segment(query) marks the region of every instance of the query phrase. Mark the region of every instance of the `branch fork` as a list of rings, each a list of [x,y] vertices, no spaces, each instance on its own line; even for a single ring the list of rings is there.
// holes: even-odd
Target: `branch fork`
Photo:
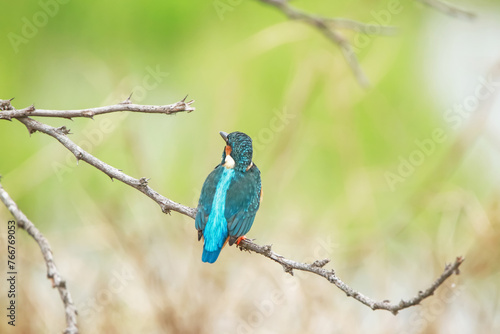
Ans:
[[[15,118],[26,126],[30,134],[39,131],[56,139],[67,149],[75,155],[77,162],[83,160],[109,176],[111,180],[116,179],[140,191],[157,203],[165,214],[169,214],[174,211],[195,219],[196,209],[185,206],[168,199],[149,187],[148,183],[149,179],[144,177],[136,179],[124,173],[120,170],[103,162],[81,148],[68,138],[71,131],[64,126],[57,128],[45,124],[26,116],[28,109],[31,116],[67,118],[78,117],[88,117],[87,111],[92,111],[94,115],[122,111],[132,111],[150,113],[161,113],[172,114],[183,111],[190,112],[196,109],[190,105],[195,101],[185,102],[186,98],[174,104],[162,106],[147,106],[132,104],[129,97],[124,103],[105,107],[79,110],[48,110],[36,109],[31,106],[25,109],[17,110],[11,106],[11,100],[0,100],[0,119],[8,119]],[[459,275],[459,267],[465,259],[458,256],[453,264],[447,265],[443,273],[430,287],[423,291],[419,291],[416,297],[406,300],[402,300],[397,304],[392,304],[387,300],[378,302],[354,290],[337,277],[333,269],[328,270],[324,268],[330,261],[329,259],[317,260],[311,263],[303,263],[288,259],[283,256],[272,251],[272,245],[261,246],[248,239],[242,239],[238,246],[242,250],[258,253],[280,264],[285,272],[293,276],[295,270],[305,271],[322,277],[351,297],[375,310],[386,310],[396,315],[400,310],[416,305],[433,294],[436,289],[448,278],[454,274]],[[76,321],[76,310],[65,282],[58,272],[52,257],[52,252],[47,241],[40,232],[17,207],[14,202],[0,185],[0,198],[18,221],[18,226],[26,230],[39,244],[47,266],[47,276],[52,282],[53,287],[57,287],[65,307],[67,327],[65,333],[72,334],[78,333]]]

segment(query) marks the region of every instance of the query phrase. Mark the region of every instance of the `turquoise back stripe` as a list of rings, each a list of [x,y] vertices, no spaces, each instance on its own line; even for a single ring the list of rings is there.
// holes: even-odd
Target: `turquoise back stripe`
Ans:
[[[221,177],[217,186],[212,205],[212,209],[203,233],[205,241],[204,246],[204,250],[211,252],[219,250],[222,248],[224,242],[228,235],[227,222],[225,218],[225,207],[227,191],[235,173],[234,169],[230,169],[224,168]]]

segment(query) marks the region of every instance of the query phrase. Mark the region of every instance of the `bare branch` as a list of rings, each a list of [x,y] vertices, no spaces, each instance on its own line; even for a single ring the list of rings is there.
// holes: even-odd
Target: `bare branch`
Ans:
[[[37,109],[32,105],[23,109],[17,110],[11,106],[10,101],[12,100],[0,100],[0,119],[5,119],[9,120],[13,118],[30,117],[38,116],[47,117],[71,118],[80,117],[92,118],[96,115],[114,112],[126,111],[148,113],[172,114],[185,111],[190,112],[196,109],[190,105],[195,101],[193,100],[185,103],[185,98],[177,103],[159,106],[151,105],[145,105],[131,104],[130,97],[122,103],[108,106],[94,108],[75,110],[53,110]]]
[[[365,87],[369,87],[369,82],[362,69],[351,45],[345,38],[336,28],[342,25],[344,29],[350,26],[350,29],[358,31],[361,29],[369,30],[369,25],[364,25],[360,22],[340,19],[326,18],[310,14],[299,10],[292,6],[285,0],[258,0],[260,1],[273,6],[277,8],[289,18],[293,20],[300,20],[316,28],[341,49],[343,55],[361,86]],[[378,33],[374,29],[373,33]]]
[[[397,28],[392,26],[384,26],[377,24],[373,24],[363,23],[355,20],[344,18],[333,18],[323,17],[322,19],[327,22],[331,24],[334,28],[343,29],[347,29],[371,35],[393,35],[397,33]]]
[[[464,17],[468,19],[472,19],[476,17],[476,14],[470,11],[459,8],[454,5],[448,3],[444,1],[438,0],[415,0],[421,3],[433,8],[445,14],[456,17]]]
[[[259,0],[259,1],[273,6],[279,10],[292,20],[299,20],[317,29],[335,44],[339,47],[343,55],[360,85],[364,87],[369,87],[369,82],[361,67],[354,51],[350,43],[338,29],[347,29],[367,34],[392,35],[397,31],[394,27],[378,25],[368,24],[353,20],[344,18],[334,18],[324,17],[307,13],[296,8],[290,5],[288,0]],[[475,17],[474,13],[459,8],[440,0],[415,0],[434,8],[446,14],[457,17],[463,16],[469,19]]]
[[[5,205],[17,221],[17,226],[27,231],[27,232],[38,244],[40,248],[47,267],[47,276],[52,282],[52,287],[57,288],[64,305],[65,311],[66,324],[67,326],[64,332],[66,334],[78,334],[77,319],[77,310],[73,303],[71,295],[67,287],[56,266],[52,255],[52,251],[49,243],[43,235],[18,207],[16,204],[5,190],[0,183],[0,199]]]
[[[427,297],[431,296],[438,287],[449,277],[454,273],[458,275],[458,268],[464,260],[462,257],[458,257],[452,265],[448,265],[440,277],[427,289],[418,293],[416,297],[406,300],[402,300],[398,303],[392,304],[388,301],[376,301],[358,292],[350,287],[337,277],[334,271],[323,268],[330,261],[327,259],[317,260],[310,264],[298,262],[286,258],[272,251],[269,245],[261,246],[247,239],[240,242],[239,248],[258,253],[280,264],[285,271],[293,275],[293,270],[299,270],[309,272],[317,275],[323,277],[350,296],[374,310],[386,310],[396,314],[401,310],[418,304]],[[39,122],[27,117],[17,119],[25,125],[31,133],[38,131],[42,132],[55,138],[64,146],[76,156],[77,160],[83,160],[103,172],[107,175],[120,181],[144,193],[158,204],[165,213],[172,211],[178,212],[194,219],[196,214],[196,209],[174,202],[156,192],[148,186],[146,178],[136,179],[101,161],[82,149],[70,140],[67,136],[69,130],[64,127],[59,128],[55,128]]]
[[[186,207],[167,198],[159,194],[148,186],[148,179],[144,178],[136,179],[124,173],[120,170],[105,163],[85,151],[68,138],[69,130],[65,126],[57,128],[44,124],[28,117],[18,118],[16,119],[24,124],[31,134],[37,131],[47,134],[55,138],[71,152],[75,155],[77,161],[82,160],[93,166],[109,176],[112,180],[116,179],[140,191],[152,199],[159,204],[163,212],[168,213],[172,210],[194,217],[196,209]]]
[[[355,299],[374,310],[386,310],[392,312],[395,316],[400,310],[417,305],[426,298],[432,295],[439,286],[448,278],[453,274],[459,274],[459,267],[464,261],[464,257],[457,257],[453,264],[446,265],[444,271],[438,279],[428,288],[424,291],[419,291],[417,296],[413,298],[405,300],[402,299],[399,303],[391,303],[387,300],[381,301],[376,301],[356,291],[343,282],[340,278],[338,278],[333,270],[329,270],[322,268],[331,260],[325,259],[321,260],[317,260],[310,264],[298,262],[284,258],[284,257],[272,251],[270,245],[260,246],[249,240],[245,239],[240,242],[239,246],[243,249],[258,253],[282,265],[284,271],[292,275],[294,270],[306,271],[323,277],[348,295],[347,296]]]

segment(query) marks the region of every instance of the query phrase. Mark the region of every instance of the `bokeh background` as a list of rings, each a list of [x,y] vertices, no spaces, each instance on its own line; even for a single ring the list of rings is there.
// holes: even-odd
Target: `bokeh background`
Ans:
[[[84,163],[76,164],[75,158],[53,138],[39,133],[30,136],[21,122],[0,120],[0,170],[2,185],[50,241],[58,268],[66,280],[78,310],[81,333],[500,333],[500,134],[499,116],[500,8],[497,1],[453,1],[477,13],[475,21],[451,17],[412,1],[293,1],[293,5],[313,13],[399,27],[395,36],[374,36],[345,31],[372,85],[367,90],[359,86],[337,47],[314,29],[299,22],[290,22],[274,8],[255,1],[84,1],[20,1],[2,2],[0,99],[15,97],[12,105],[21,109],[31,104],[44,109],[78,109],[122,102],[132,91],[136,104],[171,104],[190,94],[197,111],[170,116],[133,113],[114,113],[90,119],[40,119],[53,126],[68,126],[73,133],[70,138],[100,159],[135,177],[149,177],[152,188],[175,201],[195,207],[204,179],[219,160],[224,145],[217,132],[244,131],[254,139],[254,160],[262,172],[264,200],[249,236],[261,244],[273,244],[274,251],[301,262],[328,257],[338,276],[352,287],[376,300],[409,298],[428,286],[458,254],[467,257],[459,276],[451,277],[432,298],[395,316],[385,311],[371,311],[321,278],[306,274],[286,275],[280,266],[260,256],[227,247],[214,265],[203,264],[193,220],[178,214],[165,215],[149,198]],[[37,245],[22,229],[17,232],[18,291],[16,328],[6,325],[6,280],[1,278],[1,333],[60,333],[65,325],[61,300],[46,278],[45,265]],[[9,212],[0,205],[2,273],[6,272],[6,237]],[[215,10],[222,3],[226,11]]]

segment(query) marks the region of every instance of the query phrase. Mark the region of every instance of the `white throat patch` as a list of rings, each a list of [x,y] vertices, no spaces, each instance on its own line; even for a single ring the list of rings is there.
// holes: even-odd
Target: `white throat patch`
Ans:
[[[233,158],[229,155],[226,155],[225,162],[223,165],[225,167],[231,169],[235,167],[235,162]]]

